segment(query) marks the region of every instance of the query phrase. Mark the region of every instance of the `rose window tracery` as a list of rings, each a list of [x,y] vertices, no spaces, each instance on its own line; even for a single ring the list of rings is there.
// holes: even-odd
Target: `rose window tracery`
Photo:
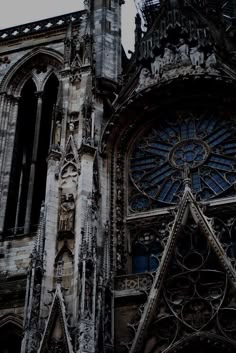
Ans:
[[[198,200],[206,200],[226,193],[236,181],[235,161],[236,147],[236,136],[235,123],[233,119],[216,118],[210,115],[201,117],[195,116],[188,116],[176,119],[175,121],[168,119],[168,115],[165,119],[160,118],[161,123],[155,125],[147,129],[136,141],[132,149],[130,163],[130,177],[131,181],[130,196],[130,207],[132,211],[141,211],[167,204],[176,204],[179,200],[179,196],[183,190],[183,179],[187,169],[192,184],[192,188]]]

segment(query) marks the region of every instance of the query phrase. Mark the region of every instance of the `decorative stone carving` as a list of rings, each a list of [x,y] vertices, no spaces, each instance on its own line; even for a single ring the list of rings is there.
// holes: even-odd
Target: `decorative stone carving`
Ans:
[[[65,194],[67,195],[62,195],[60,208],[59,215],[59,220],[58,229],[59,233],[74,233],[74,221],[75,205],[74,198],[73,194]]]
[[[48,353],[64,353],[66,348],[65,345],[63,338],[59,339],[53,338],[52,337],[48,344]]]
[[[93,103],[91,98],[90,97],[86,99],[86,100],[82,107],[83,121],[83,143],[90,146],[94,146],[94,132],[93,121],[92,116],[94,108]]]
[[[60,145],[61,137],[61,130],[62,128],[61,121],[57,120],[55,124],[54,139],[54,144],[56,145]]]
[[[6,68],[11,62],[8,56],[3,56],[5,57],[0,57],[0,69],[2,68]]]
[[[157,80],[159,76],[160,76],[162,72],[163,62],[161,57],[160,56],[156,56],[153,63],[151,63],[151,68],[152,74]]]
[[[200,66],[204,64],[204,53],[200,50],[201,49],[197,46],[193,47],[190,47],[189,55],[190,55],[191,62],[194,67],[196,67]]]
[[[180,38],[180,41],[178,47],[178,52],[179,60],[181,63],[182,64],[186,64],[186,65],[190,64],[189,51],[189,45],[185,43],[184,39],[182,38]]]
[[[151,287],[153,282],[153,278],[151,274],[149,273],[145,274],[144,273],[140,274],[135,274],[124,276],[117,276],[115,280],[115,291],[131,290],[146,291],[150,290]]]
[[[150,84],[152,83],[151,73],[149,69],[145,67],[143,69],[142,67],[139,77],[138,86],[137,90],[141,88],[145,88],[146,87]]]

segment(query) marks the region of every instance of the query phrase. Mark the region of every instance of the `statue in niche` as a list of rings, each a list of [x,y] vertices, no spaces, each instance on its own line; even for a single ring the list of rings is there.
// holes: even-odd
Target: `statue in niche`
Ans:
[[[57,230],[61,233],[74,233],[74,217],[75,205],[74,198],[73,194],[65,194],[67,195],[62,195],[60,208],[59,217],[59,230]]]
[[[60,145],[61,137],[61,132],[62,126],[60,121],[58,120],[57,119],[55,126],[54,140],[54,144],[56,145]]]

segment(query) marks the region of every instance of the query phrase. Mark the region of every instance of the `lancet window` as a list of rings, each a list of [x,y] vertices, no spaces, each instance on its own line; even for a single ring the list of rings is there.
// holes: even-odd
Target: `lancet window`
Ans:
[[[32,75],[25,83],[21,91],[18,116],[16,128],[13,155],[8,195],[7,209],[5,223],[5,230],[7,234],[29,233],[36,230],[39,219],[40,208],[45,196],[47,165],[47,159],[49,148],[51,141],[52,120],[53,110],[56,103],[58,88],[58,79],[54,73],[48,74],[47,68],[41,68],[32,70]],[[38,83],[44,80],[41,92]]]

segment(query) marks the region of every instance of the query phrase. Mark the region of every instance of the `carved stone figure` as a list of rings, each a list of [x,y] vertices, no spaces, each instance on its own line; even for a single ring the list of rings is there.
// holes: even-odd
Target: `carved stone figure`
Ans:
[[[210,67],[215,66],[217,62],[216,57],[214,53],[215,52],[213,52],[209,54],[205,62],[206,67]]]
[[[182,65],[183,64],[188,64],[190,63],[189,52],[189,48],[188,43],[187,45],[182,37],[180,40],[179,48],[178,49],[179,59]]]
[[[199,49],[196,45],[195,47],[191,47],[190,50],[190,56],[191,62],[193,66],[199,66],[203,64],[204,62],[204,53],[201,51]]]
[[[68,194],[66,195],[62,195],[62,200],[60,208],[59,219],[59,232],[63,232],[62,233],[66,232],[73,233],[74,229],[74,215],[75,205],[74,198],[73,194]]]
[[[55,131],[54,136],[54,144],[56,145],[60,145],[61,135],[61,130],[62,126],[60,121],[56,121]]]
[[[144,88],[150,84],[151,84],[152,79],[151,78],[151,74],[149,70],[149,69],[144,67],[144,69],[143,67],[140,73],[139,80],[138,89]]]
[[[165,49],[164,50],[163,61],[163,65],[165,65],[174,64],[175,62],[175,54],[173,50],[167,45]]]
[[[156,56],[153,63],[151,65],[152,73],[154,76],[156,78],[160,76],[162,70],[163,62],[162,58],[160,56]]]

